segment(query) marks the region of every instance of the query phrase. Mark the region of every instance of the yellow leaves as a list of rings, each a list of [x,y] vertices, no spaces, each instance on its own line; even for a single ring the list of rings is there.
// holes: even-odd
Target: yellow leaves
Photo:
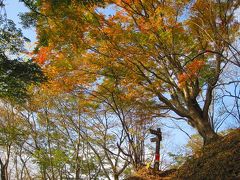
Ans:
[[[70,93],[76,90],[80,87],[88,88],[96,79],[96,74],[95,74],[97,70],[95,66],[90,64],[90,58],[93,58],[94,56],[75,57],[74,61],[70,59],[66,59],[68,58],[63,54],[62,53],[62,58],[58,57],[57,57],[53,60],[55,60],[44,66],[44,72],[47,77],[48,77],[48,81],[41,86],[42,92],[48,94],[55,95],[63,93]],[[89,72],[92,71],[93,73]]]
[[[62,12],[58,12],[61,19],[56,18],[57,22],[51,21],[51,35],[48,40],[53,46],[52,50],[56,53],[50,57],[54,60],[50,63],[52,67],[47,66],[53,89],[60,89],[67,92],[73,91],[77,86],[88,86],[94,83],[101,85],[102,82],[95,82],[99,77],[103,79],[108,87],[114,89],[114,85],[108,82],[109,74],[123,87],[125,91],[121,96],[122,100],[130,101],[136,98],[141,97],[141,93],[145,95],[144,89],[139,88],[141,83],[147,86],[147,78],[151,79],[152,83],[148,87],[159,91],[168,89],[165,83],[155,79],[154,74],[143,68],[145,67],[163,76],[162,81],[172,78],[172,74],[176,72],[173,68],[178,62],[182,60],[179,56],[174,56],[174,61],[171,61],[172,55],[176,53],[187,54],[196,48],[201,43],[193,42],[199,37],[194,34],[190,34],[188,39],[189,26],[185,24],[185,19],[180,24],[179,19],[181,13],[185,8],[189,0],[179,1],[151,1],[125,0],[120,0],[110,1],[106,1],[106,7],[113,6],[116,8],[115,14],[108,17],[98,11],[96,6],[95,11],[86,9],[81,6],[75,5],[72,12],[66,9],[63,14],[67,15],[61,18]],[[205,64],[203,60],[194,60],[180,70],[177,78],[180,87],[190,84],[192,80],[196,79]],[[38,62],[44,63],[48,56],[48,49],[41,48],[39,52]],[[198,5],[203,8],[200,2],[205,3],[202,1],[197,1]],[[52,69],[54,65],[55,69]]]
[[[53,66],[48,66],[47,68],[43,69],[44,73],[45,74],[46,74],[48,78],[52,78],[56,77],[59,72],[58,71],[57,67]]]
[[[150,169],[151,166],[151,162],[148,162],[146,165],[146,169]]]
[[[115,2],[117,5],[121,5],[122,4],[122,0],[116,0],[116,2]]]
[[[122,25],[131,23],[132,19],[130,18],[128,14],[124,9],[119,9],[121,10],[117,10],[115,14],[116,15],[113,15],[110,19],[109,17],[108,21],[112,21],[116,23],[120,22]]]
[[[131,4],[137,3],[140,1],[138,0],[116,0],[116,4],[118,5]]]
[[[41,3],[42,4],[41,7],[41,12],[44,14],[50,10],[51,8],[51,4],[46,0],[42,0]]]
[[[182,88],[186,85],[186,83],[189,78],[189,77],[186,73],[182,73],[178,75],[178,79],[179,87]]]
[[[109,36],[114,39],[118,36],[123,34],[121,33],[123,33],[121,28],[115,27],[117,28],[107,27],[103,29],[103,32],[108,35],[111,35]]]
[[[139,30],[144,33],[148,33],[146,32],[149,31],[151,28],[150,24],[147,20],[146,22],[142,17],[140,20],[139,18],[137,22],[138,24]]]

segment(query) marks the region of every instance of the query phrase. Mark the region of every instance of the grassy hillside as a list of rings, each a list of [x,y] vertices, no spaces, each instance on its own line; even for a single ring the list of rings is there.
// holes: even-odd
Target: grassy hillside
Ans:
[[[155,172],[150,169],[148,170],[143,168],[138,173],[137,171],[136,176],[128,178],[131,179],[153,180],[156,179],[184,179],[191,180],[224,179],[240,179],[240,129],[235,129],[217,141],[209,145],[204,147],[201,152],[200,156],[196,157],[189,158],[183,165],[176,170],[170,170],[162,172]]]

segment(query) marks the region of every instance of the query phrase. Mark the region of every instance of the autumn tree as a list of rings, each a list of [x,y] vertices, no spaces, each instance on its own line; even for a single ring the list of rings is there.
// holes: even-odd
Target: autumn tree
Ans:
[[[6,101],[1,101],[0,112],[1,112],[0,121],[0,161],[1,179],[3,180],[7,180],[11,177],[10,174],[10,165],[13,161],[14,154],[18,151],[18,147],[25,142],[29,134],[27,129],[23,120],[15,109],[14,105]]]
[[[170,110],[171,115],[185,119],[192,127],[196,128],[206,143],[218,137],[211,126],[209,118],[209,108],[213,99],[213,92],[227,63],[231,62],[229,58],[229,51],[231,44],[235,42],[237,35],[238,24],[235,17],[235,13],[239,6],[239,1],[214,1],[210,0],[186,1],[130,1],[105,1],[104,5],[84,6],[75,1],[65,6],[55,7],[50,3],[44,1],[39,8],[41,12],[47,19],[38,19],[38,32],[40,39],[45,38],[49,51],[55,55],[51,59],[67,59],[71,61],[78,59],[85,67],[78,70],[94,76],[102,81],[111,79],[127,87],[126,93],[138,93],[139,97],[147,94],[147,98],[155,100],[154,106],[164,110]],[[115,8],[113,14],[107,15],[108,8]]]
[[[43,84],[39,91],[34,90],[34,96],[31,103],[32,109],[37,115],[36,117],[38,126],[41,127],[43,134],[48,134],[47,138],[38,133],[41,138],[40,140],[46,143],[51,142],[49,147],[39,144],[40,150],[36,149],[37,153],[35,157],[41,168],[45,164],[47,176],[51,177],[53,173],[49,170],[51,160],[46,156],[51,152],[48,150],[54,151],[56,145],[59,151],[63,151],[68,154],[69,161],[64,162],[72,168],[65,171],[70,172],[75,171],[74,178],[79,178],[83,175],[87,175],[90,178],[99,177],[103,176],[109,179],[113,178],[118,180],[122,175],[127,167],[131,166],[136,169],[144,162],[144,148],[145,140],[148,129],[151,124],[151,119],[146,116],[144,112],[137,108],[138,104],[134,101],[130,103],[130,99],[121,98],[122,93],[108,90],[102,86],[101,90],[89,92],[75,92],[67,87],[60,87],[58,81],[53,79],[49,79],[48,83]],[[55,171],[60,167],[53,167],[55,174],[59,174]],[[57,135],[57,140],[51,134]],[[63,141],[68,146],[62,145]],[[64,172],[62,177],[67,177]],[[55,162],[53,155],[50,155],[53,159]]]
[[[158,114],[157,108],[149,108],[148,105],[149,103],[151,106],[151,102],[144,97],[141,98],[141,102],[135,99],[140,98],[134,95],[137,95],[133,93],[132,95],[125,93],[126,88],[118,84],[114,81],[110,80],[106,81],[101,84],[96,90],[91,92],[90,95],[91,99],[99,104],[99,110],[107,111],[107,116],[109,113],[114,121],[118,125],[115,130],[115,131],[122,135],[117,140],[118,148],[123,155],[127,158],[129,162],[135,170],[142,166],[145,162],[145,151],[149,151],[146,146],[146,138],[149,133],[149,129],[155,127],[154,118],[156,111]]]

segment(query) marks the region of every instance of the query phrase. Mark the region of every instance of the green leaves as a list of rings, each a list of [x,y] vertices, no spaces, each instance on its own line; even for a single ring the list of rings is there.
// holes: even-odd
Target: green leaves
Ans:
[[[5,15],[0,15],[0,98],[6,98],[11,99],[18,102],[23,102],[27,96],[27,87],[32,84],[37,84],[44,81],[46,79],[43,74],[40,67],[34,63],[30,60],[24,61],[19,56],[25,52],[24,43],[29,40],[23,36],[21,30],[17,29],[13,21],[7,19]]]
[[[45,169],[49,168],[51,166],[58,168],[58,167],[62,167],[68,160],[68,158],[64,151],[60,149],[52,149],[51,152],[52,150],[51,155],[46,149],[42,148],[37,150],[36,150],[33,155],[33,158],[34,156],[36,162]]]
[[[26,62],[21,61],[20,59],[10,60],[5,56],[2,54],[0,54],[0,97],[3,98],[9,98],[17,101],[18,102],[22,102],[27,97],[28,97],[27,91],[27,87],[32,84],[37,84],[42,82],[46,79],[42,72],[40,68],[37,64],[30,61]]]

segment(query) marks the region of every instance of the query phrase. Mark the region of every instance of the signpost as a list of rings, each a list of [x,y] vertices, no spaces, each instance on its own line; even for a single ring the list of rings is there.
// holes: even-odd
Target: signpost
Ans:
[[[154,135],[156,135],[156,137],[150,139],[152,143],[153,142],[156,142],[156,149],[155,153],[154,168],[155,170],[159,170],[160,154],[160,141],[162,140],[162,136],[161,129],[159,128],[157,128],[157,130],[150,129],[150,133]]]

